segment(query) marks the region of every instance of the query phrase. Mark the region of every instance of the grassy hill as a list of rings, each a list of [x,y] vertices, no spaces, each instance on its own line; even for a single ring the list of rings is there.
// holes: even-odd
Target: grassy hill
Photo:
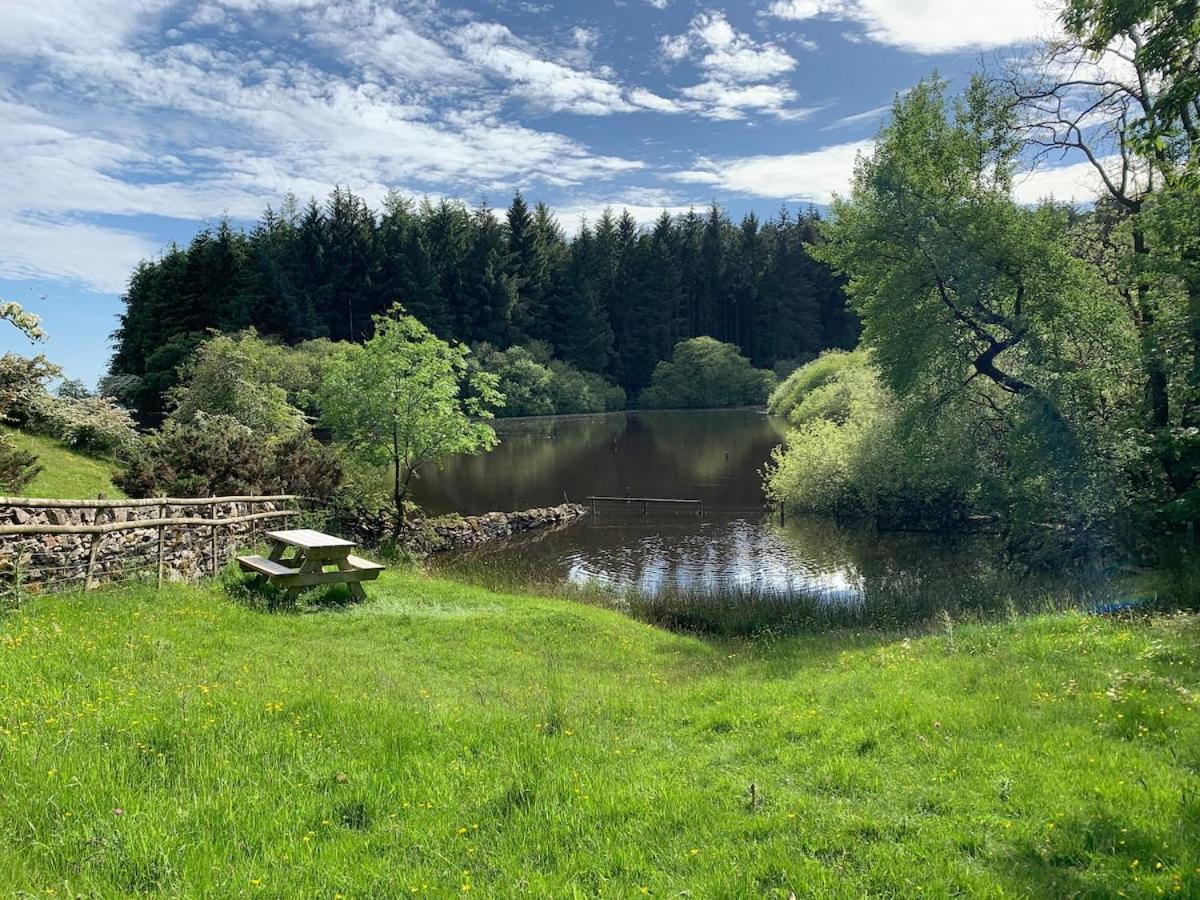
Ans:
[[[607,611],[561,600],[501,594],[414,574],[389,572],[362,605],[298,614],[266,614],[230,599],[219,585],[117,588],[88,595],[38,598],[0,618],[0,881],[18,894],[294,897],[488,896],[717,897],[1022,896],[1200,895],[1200,618],[1174,617],[1134,622],[1070,615],[949,629],[921,637],[839,634],[740,642],[710,641],[664,632]]]
[[[81,454],[53,439],[0,427],[4,433],[12,434],[19,445],[37,454],[43,470],[22,492],[24,496],[47,498],[75,499],[94,498],[101,492],[112,498],[126,496],[111,483],[116,466],[111,461],[98,459]]]

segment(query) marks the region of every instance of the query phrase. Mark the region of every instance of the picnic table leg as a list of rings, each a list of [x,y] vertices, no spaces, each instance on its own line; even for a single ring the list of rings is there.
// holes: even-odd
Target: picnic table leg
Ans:
[[[357,601],[362,601],[366,599],[366,595],[365,590],[360,582],[356,581],[348,581],[347,584],[351,597]],[[343,557],[335,561],[338,568],[341,572],[354,571],[354,567],[350,563],[348,557]]]
[[[319,573],[324,569],[325,561],[318,557],[309,557],[298,551],[297,556],[290,561],[294,568],[298,569],[301,574]],[[286,599],[289,604],[293,604],[298,601],[299,595],[304,588],[298,587],[291,587],[286,589]]]

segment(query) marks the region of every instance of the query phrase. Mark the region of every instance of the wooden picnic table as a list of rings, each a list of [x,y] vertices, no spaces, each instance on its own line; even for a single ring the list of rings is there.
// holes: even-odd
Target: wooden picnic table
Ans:
[[[239,556],[238,561],[243,571],[252,571],[265,580],[286,590],[288,601],[294,601],[303,588],[329,584],[347,584],[352,596],[360,600],[366,597],[361,582],[376,579],[386,567],[351,554],[357,545],[353,542],[310,529],[296,529],[265,532],[271,547],[268,556]]]

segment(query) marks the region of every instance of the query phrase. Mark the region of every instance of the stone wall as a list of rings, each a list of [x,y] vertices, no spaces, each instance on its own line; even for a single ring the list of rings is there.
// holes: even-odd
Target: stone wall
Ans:
[[[98,583],[140,575],[157,577],[159,528],[149,527],[112,532],[101,535],[66,534],[0,535],[0,588],[9,588],[18,575],[24,588],[62,588],[84,585],[93,540],[98,541],[93,579]],[[170,518],[210,518],[214,508],[208,505],[172,504],[163,506],[123,507],[92,509],[44,509],[18,506],[0,507],[0,524],[32,525],[98,524]],[[193,580],[210,573],[213,567],[212,528],[202,525],[164,527],[164,576],[173,580]],[[283,528],[287,519],[281,517],[221,526],[217,524],[216,565],[218,569],[238,553],[253,545],[264,530]],[[216,520],[286,508],[286,503],[229,503],[216,504]]]
[[[427,552],[439,552],[466,549],[494,540],[505,538],[528,531],[562,527],[580,518],[588,512],[588,507],[569,503],[553,507],[537,508],[510,513],[494,512],[479,516],[445,517],[429,520],[427,526],[432,536]]]
[[[0,591],[10,590],[18,576],[23,589],[60,589],[85,585],[93,539],[97,541],[93,581],[98,584],[136,576],[157,577],[159,528],[147,527],[100,534],[68,534],[0,535]],[[466,549],[529,531],[563,527],[585,515],[589,508],[576,503],[514,512],[494,512],[478,516],[445,516],[415,521],[405,533],[405,544],[417,553],[432,553]],[[121,507],[94,509],[44,509],[16,506],[0,507],[0,524],[33,525],[97,524],[171,518],[210,518],[214,507],[196,504],[173,504],[163,506]],[[173,580],[194,580],[213,572],[212,528],[206,525],[164,527],[164,577]],[[260,542],[262,531],[287,527],[284,517],[217,526],[216,569],[222,568],[233,557]],[[221,520],[263,511],[287,509],[284,503],[231,503],[216,504],[216,519]],[[364,542],[363,521],[333,528]]]

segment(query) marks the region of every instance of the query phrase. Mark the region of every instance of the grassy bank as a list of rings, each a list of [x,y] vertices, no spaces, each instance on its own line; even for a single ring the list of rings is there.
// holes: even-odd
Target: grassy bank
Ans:
[[[5,428],[4,432],[13,435],[18,445],[36,454],[42,470],[22,492],[23,496],[68,499],[95,498],[100,492],[109,497],[122,497],[126,496],[111,482],[117,466],[110,461],[92,458],[79,453],[51,438],[26,433]]]
[[[387,573],[362,606],[302,614],[264,614],[229,600],[218,586],[116,589],[83,596],[38,599],[0,619],[0,884],[41,896],[137,892],[249,897],[512,896],[776,896],[1117,895],[1200,892],[1200,621],[1182,616],[1127,623],[1071,614],[959,628],[915,638],[850,633],[745,642],[710,641],[670,634],[608,611],[552,599],[500,594],[413,574]]]

